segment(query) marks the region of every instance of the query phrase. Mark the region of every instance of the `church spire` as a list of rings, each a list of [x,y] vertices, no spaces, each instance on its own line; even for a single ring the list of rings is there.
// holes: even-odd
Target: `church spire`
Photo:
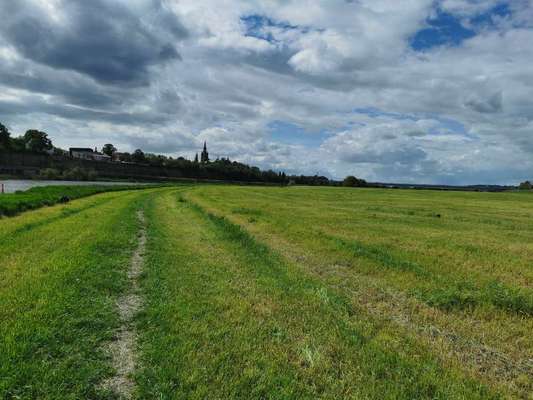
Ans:
[[[209,154],[207,150],[206,143],[204,140],[203,152],[202,150],[201,157],[201,163],[208,163],[209,161]]]

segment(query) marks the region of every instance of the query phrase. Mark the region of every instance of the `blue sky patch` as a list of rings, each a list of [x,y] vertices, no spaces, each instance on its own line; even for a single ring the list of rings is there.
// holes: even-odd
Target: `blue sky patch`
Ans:
[[[459,46],[462,42],[475,36],[480,29],[495,28],[495,21],[499,18],[504,18],[511,15],[511,10],[508,4],[502,2],[486,12],[462,21],[456,16],[438,9],[435,18],[430,18],[426,21],[427,27],[417,32],[410,40],[410,46],[417,51],[423,51],[435,47],[444,45],[451,46]]]
[[[245,36],[253,37],[273,43],[277,42],[271,33],[266,28],[275,27],[287,30],[298,29],[298,27],[287,23],[275,21],[272,19],[262,15],[253,14],[239,18],[245,27]]]
[[[511,15],[511,11],[508,4],[503,3],[494,7],[487,12],[479,15],[471,19],[470,22],[473,26],[478,27],[493,27],[495,18],[503,18],[507,17]]]
[[[421,51],[429,49],[433,47],[444,45],[458,46],[465,40],[475,36],[475,31],[464,27],[461,23],[459,19],[448,13],[446,13],[438,10],[436,18],[430,19],[426,22],[429,26],[417,32],[411,40],[410,46],[417,51]]]
[[[332,132],[324,130],[316,132],[310,132],[294,124],[277,120],[279,121],[274,121],[268,124],[271,139],[275,141],[287,144],[300,145],[311,147],[319,147],[325,140],[331,136]]]

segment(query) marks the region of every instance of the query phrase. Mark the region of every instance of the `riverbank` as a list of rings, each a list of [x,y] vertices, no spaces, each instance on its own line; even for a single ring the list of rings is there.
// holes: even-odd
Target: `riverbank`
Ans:
[[[72,185],[68,186],[64,185],[47,186],[33,187],[25,191],[18,191],[14,193],[0,194],[0,217],[5,216],[12,216],[22,212],[56,204],[62,202],[68,202],[71,200],[105,192],[142,189],[152,187],[149,185],[140,184],[136,185],[106,185],[98,184],[96,185]]]
[[[25,191],[35,187],[58,186],[114,186],[146,185],[149,183],[142,183],[122,181],[78,181],[56,180],[39,180],[17,179],[2,179],[0,176],[0,186],[4,184],[4,193],[8,194],[17,192],[18,191]]]

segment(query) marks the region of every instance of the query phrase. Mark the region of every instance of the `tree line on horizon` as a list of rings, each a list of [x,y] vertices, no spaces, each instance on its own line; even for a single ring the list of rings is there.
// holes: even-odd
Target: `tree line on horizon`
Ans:
[[[127,152],[118,153],[117,148],[112,144],[107,143],[101,148],[101,152],[111,157],[118,154],[118,160],[122,162],[158,167],[179,169],[185,177],[192,178],[274,183],[287,185],[294,184],[300,185],[323,186],[367,187],[377,185],[368,183],[364,180],[351,175],[346,177],[341,181],[332,180],[325,176],[317,175],[287,175],[283,172],[276,172],[270,169],[265,170],[226,158],[218,158],[213,161],[207,160],[198,161],[198,155],[192,160],[182,157],[175,158],[163,155],[143,152],[140,148],[131,153]],[[13,137],[6,126],[0,123],[0,151],[22,152],[63,156],[67,157],[69,152],[54,146],[47,133],[34,129],[27,130],[24,134],[17,137]],[[91,171],[75,171],[71,173],[67,170],[63,177],[73,178],[77,175],[87,178]],[[533,182],[526,180],[518,184],[518,190],[533,190]]]
[[[329,185],[358,187],[367,185],[366,181],[349,175],[342,182],[332,180],[324,176],[316,175],[309,176],[305,175],[287,175],[283,172],[277,172],[270,169],[266,170],[222,157],[212,161],[207,157],[199,162],[198,155],[192,160],[182,157],[175,157],[143,152],[140,148],[132,152],[124,152],[118,153],[118,149],[111,143],[102,145],[101,152],[124,163],[131,163],[163,168],[173,168],[178,169],[183,173],[184,177],[209,179],[288,184],[323,186]],[[13,137],[6,126],[0,123],[0,151],[26,152],[62,156],[68,156],[68,152],[60,148],[54,146],[47,133],[33,129],[28,130],[25,134],[18,137]],[[54,175],[51,171],[46,171],[43,176]]]

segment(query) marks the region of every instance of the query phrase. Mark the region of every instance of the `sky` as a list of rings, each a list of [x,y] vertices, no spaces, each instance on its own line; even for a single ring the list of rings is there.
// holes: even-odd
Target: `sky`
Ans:
[[[211,158],[223,157],[292,174],[319,174],[338,179],[350,174],[370,181],[451,184],[514,184],[533,177],[533,0],[74,0],[0,0],[0,120],[16,136],[30,129],[44,130],[58,147],[93,147],[112,142],[121,152],[140,148],[147,152],[192,158],[206,140]]]

